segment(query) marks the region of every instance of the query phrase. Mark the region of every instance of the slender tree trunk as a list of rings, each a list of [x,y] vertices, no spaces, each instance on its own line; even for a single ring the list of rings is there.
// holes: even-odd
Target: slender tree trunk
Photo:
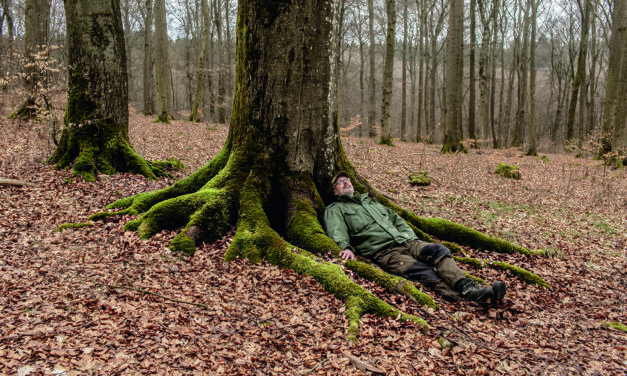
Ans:
[[[492,145],[494,149],[500,148],[500,144],[498,135],[496,132],[495,116],[496,110],[495,102],[496,98],[496,54],[498,38],[498,26],[496,14],[498,14],[499,3],[497,0],[494,5],[496,7],[495,16],[493,19],[492,34],[491,58],[490,61],[491,68],[490,81],[490,92],[489,96],[490,100],[490,106],[489,110],[490,116],[490,126],[492,137]],[[505,83],[501,82],[501,95],[500,99],[502,100],[502,88]],[[501,69],[502,73],[504,69],[502,65]]]
[[[536,143],[536,94],[536,70],[535,63],[536,41],[537,17],[537,13],[538,3],[542,0],[529,0],[531,3],[531,31],[530,54],[529,66],[530,74],[529,88],[530,102],[530,114],[528,130],[529,148],[525,155],[537,156]]]
[[[376,138],[376,130],[377,130],[375,121],[376,115],[376,110],[375,108],[376,104],[375,57],[376,48],[375,44],[374,25],[374,13],[373,0],[368,0],[369,33],[370,55],[369,68],[370,72],[369,81],[369,100],[368,119],[369,137],[373,139]]]
[[[524,13],[523,30],[523,44],[518,63],[518,73],[519,77],[517,109],[515,119],[514,133],[511,144],[512,147],[522,147],[525,125],[528,95],[528,85],[529,63],[528,59],[529,47],[530,15],[530,4],[532,0],[525,0],[526,2]]]
[[[591,50],[590,66],[589,93],[586,106],[587,110],[587,116],[585,128],[585,137],[588,137],[595,132],[595,114],[597,87],[597,71],[596,71],[599,54],[597,47],[597,32],[596,17],[592,17],[591,22],[591,37],[590,52]]]
[[[402,54],[402,78],[401,101],[401,118],[400,120],[401,124],[400,141],[406,141],[407,105],[407,47],[408,25],[408,7],[407,0],[403,0],[403,31]],[[412,102],[412,106],[414,105]]]
[[[480,144],[477,136],[476,127],[476,65],[475,61],[476,41],[476,14],[477,0],[470,0],[470,35],[469,58],[469,92],[468,115],[468,127],[469,131],[470,147],[475,148],[480,148]]]
[[[194,122],[203,121],[200,110],[203,108],[206,76],[206,58],[209,52],[208,50],[210,34],[210,14],[207,0],[201,0],[201,11],[203,22],[202,46],[198,64],[197,77],[197,85],[193,104],[189,120]]]
[[[489,139],[489,130],[488,125],[490,121],[489,116],[489,103],[488,80],[489,61],[488,57],[490,37],[490,27],[494,22],[498,9],[498,1],[495,1],[490,10],[485,7],[484,0],[478,0],[479,12],[482,25],[482,33],[479,63],[479,91],[480,95],[479,114],[479,126],[482,131],[482,139],[486,140]],[[493,52],[496,47],[492,47]],[[494,140],[497,135],[493,135]],[[496,35],[496,28],[494,33]]]
[[[616,111],[616,115],[614,119],[613,129],[612,150],[617,152],[622,155],[623,165],[627,159],[627,37],[625,37],[623,42],[622,53],[622,59],[619,79],[617,84]]]
[[[170,89],[171,79],[171,75],[169,59],[169,44],[167,32],[167,25],[165,4],[165,0],[155,0],[154,6],[155,24],[155,60],[158,97],[158,113],[157,122],[169,123],[171,116],[170,108],[172,101],[172,93]]]
[[[581,35],[579,47],[579,51],[575,76],[573,83],[567,115],[566,128],[566,139],[567,147],[571,147],[574,140],[575,132],[574,126],[578,96],[582,85],[585,84],[585,68],[587,56],[587,49],[589,30],[591,5],[589,0],[583,0],[584,4],[584,9],[580,9],[582,18]]]
[[[358,31],[359,45],[360,61],[359,76],[360,98],[360,105],[359,110],[360,120],[357,133],[359,137],[363,137],[366,123],[365,123],[367,117],[365,113],[366,102],[365,101],[365,64],[366,60],[365,45],[363,38],[363,32],[361,18],[361,14],[353,16],[358,18],[355,26]]]
[[[226,41],[225,42],[226,62],[225,83],[226,91],[225,95],[229,98],[233,98],[233,83],[234,83],[232,67],[233,67],[233,53],[232,44],[233,46],[231,31],[230,26],[230,0],[224,0],[225,10]],[[230,99],[225,107],[226,111],[226,121],[229,122],[231,116]]]
[[[144,48],[143,71],[143,101],[144,105],[143,110],[144,115],[154,115],[155,111],[153,92],[153,50],[152,35],[153,13],[153,0],[145,0],[146,14],[144,25]]]
[[[446,88],[446,105],[445,130],[442,151],[444,153],[449,153],[464,150],[459,132],[461,128],[461,123],[459,125],[461,108],[460,95],[462,87],[460,80],[460,75],[462,60],[463,41],[461,41],[463,17],[463,2],[460,0],[449,0],[450,7],[449,14],[449,24],[447,36],[447,44],[446,53],[447,57],[445,86]]]
[[[390,114],[393,82],[393,73],[395,42],[396,14],[395,5],[395,0],[386,0],[387,27],[385,56],[383,72],[382,98],[381,123],[382,132],[378,143],[393,146],[391,135],[391,112]]]
[[[131,17],[130,19],[131,13],[129,0],[125,0],[122,7],[122,12],[124,19],[123,26],[124,24],[124,33],[126,50],[127,62],[128,85],[129,97],[129,102],[135,102],[135,90],[132,67],[133,66],[132,62],[131,45],[131,26],[130,28]]]
[[[218,85],[217,102],[218,122],[222,124],[226,123],[225,97],[225,81],[224,83],[225,69],[222,62],[223,60],[224,50],[222,34],[222,21],[220,5],[220,0],[213,0],[214,19],[217,36],[217,44],[218,42],[216,57],[217,55],[217,67]]]

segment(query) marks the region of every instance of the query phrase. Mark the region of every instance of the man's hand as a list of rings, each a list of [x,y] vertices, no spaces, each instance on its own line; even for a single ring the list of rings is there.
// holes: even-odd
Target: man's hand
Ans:
[[[343,261],[345,261],[349,259],[351,260],[355,260],[356,258],[352,251],[348,248],[340,252],[340,256],[341,256]]]

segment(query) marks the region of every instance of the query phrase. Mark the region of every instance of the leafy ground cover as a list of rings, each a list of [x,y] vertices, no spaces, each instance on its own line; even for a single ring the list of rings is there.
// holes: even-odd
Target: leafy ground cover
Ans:
[[[437,146],[396,142],[397,147],[378,146],[371,141],[346,137],[343,143],[356,168],[386,195],[422,216],[440,216],[529,248],[550,250],[552,258],[528,258],[518,255],[495,255],[464,248],[468,256],[514,263],[542,276],[553,288],[549,289],[523,284],[508,271],[463,267],[488,281],[505,280],[509,291],[503,306],[485,310],[471,303],[447,302],[434,296],[441,309],[435,312],[355,278],[394,305],[429,321],[432,330],[425,335],[411,324],[366,315],[357,345],[347,340],[347,324],[342,304],[322,290],[313,279],[268,265],[237,260],[226,268],[221,259],[231,237],[201,247],[194,257],[181,257],[165,248],[175,233],[166,231],[146,241],[121,228],[129,218],[113,218],[81,228],[55,232],[63,222],[80,222],[118,198],[171,185],[173,180],[150,181],[127,174],[100,177],[94,184],[71,177],[71,171],[55,171],[41,163],[53,151],[44,126],[0,120],[0,177],[30,181],[35,187],[0,186],[0,374],[47,374],[63,375],[108,374],[350,375],[487,374],[623,374],[627,372],[627,334],[609,323],[627,324],[627,173],[603,168],[599,162],[548,153],[547,158],[521,157],[519,151],[473,151],[467,155],[440,155]],[[219,151],[229,129],[224,125],[175,122],[171,125],[155,124],[143,116],[132,114],[130,132],[132,143],[140,154],[149,159],[179,158],[188,168],[176,175],[181,178],[204,164]],[[500,161],[520,167],[522,180],[505,179],[493,173]],[[426,170],[433,183],[428,187],[409,186],[408,174]],[[456,344],[451,349],[439,338]]]

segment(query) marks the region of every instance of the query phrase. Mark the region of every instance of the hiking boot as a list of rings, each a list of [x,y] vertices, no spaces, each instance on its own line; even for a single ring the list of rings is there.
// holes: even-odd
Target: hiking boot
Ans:
[[[492,288],[494,295],[494,304],[496,305],[501,304],[506,293],[506,286],[504,282],[500,281],[495,281],[497,282],[494,282],[491,288]]]
[[[461,298],[468,301],[472,301],[478,303],[482,303],[495,302],[495,293],[491,287],[481,288],[477,287],[472,279],[468,278],[463,278],[455,283],[455,287],[460,293]],[[500,286],[499,289],[500,292]]]

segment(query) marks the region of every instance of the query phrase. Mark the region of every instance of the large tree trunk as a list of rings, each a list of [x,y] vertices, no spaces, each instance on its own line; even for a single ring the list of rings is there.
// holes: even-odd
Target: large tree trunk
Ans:
[[[119,0],[65,0],[69,78],[66,110],[64,120],[65,127],[62,132],[58,147],[47,162],[54,164],[56,169],[69,167],[75,161],[73,174],[82,176],[88,181],[93,181],[98,171],[107,174],[124,171],[141,174],[146,177],[154,179],[157,169],[142,158],[135,152],[129,142],[128,133],[128,108],[126,58]]]
[[[13,118],[19,118],[23,120],[27,120],[37,116],[37,107],[36,100],[40,95],[43,88],[39,85],[44,82],[46,73],[45,64],[42,53],[47,49],[50,14],[50,5],[48,0],[26,0],[24,6],[24,55],[26,62],[24,70],[24,86],[26,93],[26,98],[19,108],[8,117]]]
[[[171,78],[167,29],[167,25],[165,4],[165,0],[155,0],[154,6],[155,24],[155,60],[157,87],[157,101],[158,105],[157,122],[169,123],[171,117],[172,91],[170,90]]]
[[[165,229],[184,228],[170,244],[171,249],[194,254],[197,245],[225,234],[236,224],[238,229],[224,257],[227,262],[241,255],[257,263],[262,260],[312,276],[347,305],[350,338],[355,339],[360,318],[369,311],[384,316],[411,320],[426,329],[425,321],[395,309],[349,279],[338,265],[322,261],[309,252],[339,254],[339,247],[326,236],[319,221],[325,209],[324,202],[332,202],[331,178],[340,170],[348,171],[356,189],[361,192],[368,192],[385,205],[394,209],[425,239],[432,239],[418,228],[423,227],[444,237],[451,236],[463,242],[465,238],[476,247],[531,255],[530,251],[441,219],[424,219],[393,205],[357,173],[342,149],[334,101],[329,100],[332,90],[332,64],[337,61],[330,39],[333,23],[339,19],[331,13],[338,6],[332,1],[310,0],[271,3],[260,0],[239,2],[237,37],[236,89],[228,138],[220,154],[198,171],[168,188],[127,198],[112,204],[109,208],[126,208],[122,211],[98,213],[92,219],[128,213],[144,215],[127,224],[125,229],[136,231],[143,237],[149,237]],[[395,291],[403,291],[414,299],[419,296],[413,286],[403,279],[386,276],[378,269],[357,261],[348,261],[346,267]]]
[[[383,72],[382,99],[381,124],[382,131],[379,143],[392,146],[391,129],[391,105],[393,81],[394,56],[395,44],[396,13],[395,6],[395,0],[386,0],[387,27],[386,42],[385,56]]]

